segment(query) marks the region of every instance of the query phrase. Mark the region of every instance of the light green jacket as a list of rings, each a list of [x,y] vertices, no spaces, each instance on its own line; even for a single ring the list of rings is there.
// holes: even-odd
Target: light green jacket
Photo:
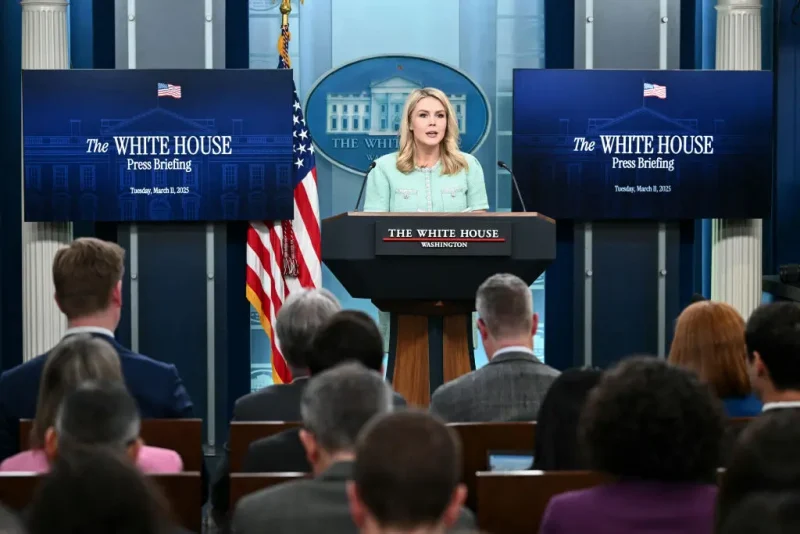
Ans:
[[[441,175],[441,162],[428,169],[417,168],[406,175],[396,168],[397,152],[378,157],[375,168],[368,174],[364,212],[459,212],[489,209],[483,172],[480,164],[474,156],[463,152],[469,168],[454,175]]]

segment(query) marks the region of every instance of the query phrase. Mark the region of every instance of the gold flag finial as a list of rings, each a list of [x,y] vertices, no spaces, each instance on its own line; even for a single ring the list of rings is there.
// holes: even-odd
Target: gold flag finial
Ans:
[[[292,11],[291,0],[281,0],[281,4],[279,9],[282,15],[282,26],[288,25],[289,21],[289,15]],[[304,0],[300,0],[300,4],[304,4]]]

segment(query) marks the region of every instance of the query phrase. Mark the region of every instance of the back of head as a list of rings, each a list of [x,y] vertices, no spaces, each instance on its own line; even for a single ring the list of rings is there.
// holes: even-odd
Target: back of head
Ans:
[[[409,529],[438,523],[451,504],[461,479],[461,446],[457,436],[444,423],[427,413],[409,410],[391,414],[378,418],[369,424],[358,441],[353,474],[353,483],[359,499],[377,523],[384,528]]]
[[[792,534],[800,532],[800,493],[796,491],[785,493],[777,493],[761,492],[748,495],[731,510],[729,516],[722,518],[716,534]]]
[[[493,275],[481,284],[476,293],[476,309],[489,334],[496,339],[514,338],[524,336],[531,336],[533,325],[533,305],[531,292],[529,286],[522,280],[514,275],[501,273]]]
[[[777,390],[800,390],[800,305],[792,302],[776,302],[758,307],[751,315],[747,323],[745,334],[747,350],[750,358],[757,352],[768,371],[772,382]]]
[[[301,415],[304,428],[313,435],[319,447],[330,453],[353,451],[358,434],[371,418],[377,415],[389,412],[392,408],[392,389],[377,372],[367,369],[360,364],[354,362],[342,364],[312,377],[305,389],[301,401]]]
[[[70,533],[93,534],[165,534],[169,526],[168,511],[159,490],[133,465],[118,455],[102,449],[77,450],[68,455],[60,456],[45,479],[40,485],[29,508],[29,534],[53,534]]]
[[[537,418],[537,427],[535,445],[534,464],[533,468],[539,470],[577,470],[585,468],[585,461],[578,445],[578,421],[590,392],[599,382],[603,372],[596,369],[568,369],[559,375],[549,388],[542,403]]]
[[[669,356],[669,363],[695,371],[703,381],[709,384],[720,398],[743,397],[752,392],[746,364],[745,323],[738,311],[727,303],[706,300],[689,305],[678,317]]]
[[[32,429],[31,444],[35,447],[43,446],[45,433],[48,428],[54,425],[57,411],[66,394],[76,388],[85,381],[104,381],[123,382],[120,360],[116,351],[105,339],[93,337],[86,334],[65,337],[48,355],[40,381],[36,414]]]
[[[325,288],[294,292],[283,304],[276,319],[275,330],[281,346],[281,353],[294,372],[304,370],[308,367],[307,359],[312,350],[312,342],[319,329],[340,309],[340,304],[334,295]]]
[[[58,412],[55,425],[58,436],[60,449],[76,446],[105,446],[122,453],[139,438],[140,418],[136,402],[120,382],[88,382],[80,385],[77,389],[66,396]]]
[[[579,424],[580,439],[591,468],[619,477],[669,482],[713,482],[718,465],[723,427],[722,405],[707,385],[701,383],[694,373],[668,364],[654,357],[632,357],[624,360],[605,372],[599,383],[590,394]]]
[[[772,492],[793,491],[800,488],[800,455],[797,450],[800,439],[800,410],[794,409],[768,410],[753,420],[739,435],[722,479],[718,497],[718,517],[726,517],[747,494],[755,492]]]
[[[74,240],[70,245],[59,250],[55,255],[52,271],[57,303],[69,320],[92,315],[109,308],[112,291],[121,280],[124,272],[124,250],[117,244],[87,237]]]
[[[351,360],[357,361],[369,369],[376,371],[381,371],[384,357],[382,336],[374,320],[367,313],[357,310],[343,310],[332,316],[319,330],[313,340],[313,348],[308,360],[308,367],[312,375],[319,373],[346,361]]]

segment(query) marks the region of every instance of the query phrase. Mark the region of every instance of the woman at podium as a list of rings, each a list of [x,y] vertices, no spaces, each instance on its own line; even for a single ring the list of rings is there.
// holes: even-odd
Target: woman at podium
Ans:
[[[459,125],[452,106],[447,96],[440,90],[433,87],[413,90],[405,101],[399,134],[399,151],[379,157],[367,178],[364,212],[459,212],[484,211],[489,208],[483,172],[481,166],[475,157],[459,150]]]
[[[482,167],[475,157],[459,150],[460,139],[458,122],[450,101],[441,90],[428,87],[412,91],[406,99],[399,131],[399,151],[379,157],[367,178],[364,212],[485,212],[489,207]],[[384,352],[389,352],[390,326],[390,313],[381,311],[379,315],[379,325],[384,341]],[[473,326],[473,347],[478,343],[477,332]]]

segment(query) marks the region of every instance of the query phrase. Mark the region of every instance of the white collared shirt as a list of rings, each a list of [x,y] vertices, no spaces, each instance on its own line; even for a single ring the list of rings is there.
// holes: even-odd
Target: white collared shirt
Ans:
[[[83,326],[79,327],[68,328],[65,332],[63,337],[80,334],[97,334],[106,336],[110,338],[114,339],[114,333],[106,328],[93,326]]]
[[[492,356],[492,358],[504,353],[519,352],[527,353],[534,356],[534,352],[530,348],[523,346],[510,346],[508,347],[504,347],[496,351]]]
[[[794,408],[800,408],[800,401],[779,401],[777,402],[773,402],[765,403],[762,408],[762,412],[775,409]]]

